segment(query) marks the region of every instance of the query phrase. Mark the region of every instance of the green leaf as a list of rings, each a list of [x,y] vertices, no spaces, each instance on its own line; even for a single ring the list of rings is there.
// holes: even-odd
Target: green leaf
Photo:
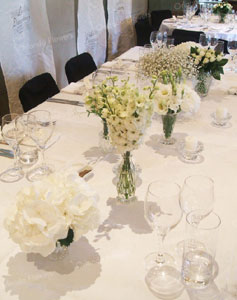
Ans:
[[[216,80],[220,80],[221,79],[220,74],[218,71],[214,71],[213,73],[212,71],[212,75]]]
[[[223,60],[219,61],[219,66],[224,66],[228,61],[228,59],[221,59]]]
[[[72,229],[70,228],[69,228],[67,237],[65,239],[61,239],[57,241],[59,242],[61,246],[65,246],[68,247],[73,241],[74,237],[74,233]]]

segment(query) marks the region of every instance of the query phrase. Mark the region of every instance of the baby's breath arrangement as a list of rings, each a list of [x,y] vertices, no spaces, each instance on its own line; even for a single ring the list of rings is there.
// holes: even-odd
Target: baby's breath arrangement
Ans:
[[[173,78],[182,67],[182,76],[185,78],[191,78],[196,72],[196,67],[193,60],[190,56],[190,47],[186,46],[178,46],[171,48],[160,48],[153,51],[147,54],[140,58],[139,63],[139,69],[142,74],[149,77],[153,75],[157,76],[158,80],[162,82],[162,72],[168,69]]]

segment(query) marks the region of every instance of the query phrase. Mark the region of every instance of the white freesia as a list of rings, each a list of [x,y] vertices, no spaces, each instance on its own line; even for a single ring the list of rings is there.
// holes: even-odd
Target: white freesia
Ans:
[[[70,227],[74,233],[74,241],[78,240],[81,236],[97,226],[98,222],[98,212],[96,205],[98,198],[96,194],[83,179],[79,177],[77,173],[66,171],[52,174],[41,182],[36,183],[22,189],[17,195],[16,205],[13,211],[5,221],[5,226],[13,240],[20,245],[20,248],[27,253],[39,253],[44,256],[47,256],[54,251],[57,241],[66,238]]]
[[[149,97],[147,92],[142,93],[138,91],[138,89],[128,83],[128,81],[122,81],[117,83],[117,77],[109,77],[102,85],[94,87],[94,89],[86,99],[86,105],[89,112],[94,112],[100,102],[103,109],[98,114],[105,118],[108,125],[110,140],[113,146],[115,146],[119,153],[123,153],[137,148],[141,142],[146,129],[150,124],[151,117],[153,110],[153,101]]]

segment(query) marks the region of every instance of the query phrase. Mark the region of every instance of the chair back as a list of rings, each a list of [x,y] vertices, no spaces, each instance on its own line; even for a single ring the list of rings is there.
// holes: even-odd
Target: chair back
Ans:
[[[19,92],[19,96],[24,112],[26,112],[31,109],[35,107],[56,94],[60,92],[57,85],[51,74],[47,73],[43,73],[33,78],[25,83],[22,87]]]
[[[74,82],[76,82],[82,79],[86,76],[97,70],[97,67],[92,57],[89,53],[85,52],[72,58],[66,63],[65,68],[66,75],[69,83]]]
[[[176,45],[180,44],[184,42],[192,41],[198,43],[199,43],[200,34],[204,33],[200,31],[190,31],[178,29],[175,29],[172,34],[172,36],[174,39],[174,44]]]
[[[137,46],[143,46],[150,43],[150,35],[152,30],[148,19],[144,20],[138,21],[135,23],[136,37],[137,35]]]
[[[163,20],[170,18],[172,18],[172,12],[169,10],[156,10],[151,12],[151,20],[152,30],[159,30],[161,24]]]

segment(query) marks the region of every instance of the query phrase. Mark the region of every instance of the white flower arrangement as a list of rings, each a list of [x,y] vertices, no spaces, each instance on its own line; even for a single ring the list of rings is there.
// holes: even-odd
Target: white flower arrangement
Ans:
[[[190,55],[190,49],[191,45],[187,44],[183,44],[175,47],[169,48],[159,48],[147,54],[140,58],[139,63],[139,71],[145,76],[150,77],[154,74],[160,80],[162,80],[162,71],[168,70],[174,76],[182,67],[182,74],[184,78],[190,78],[196,74],[196,67]]]
[[[155,103],[157,104],[156,107],[158,114],[162,115],[171,114],[176,114],[182,111],[186,113],[195,113],[199,110],[200,104],[200,98],[194,90],[184,83],[176,83],[171,74],[163,72],[163,78],[165,83],[158,82],[156,86],[157,90],[154,96]]]
[[[57,241],[61,241],[65,243],[67,238],[73,238],[74,241],[78,240],[82,235],[93,229],[98,225],[99,215],[96,205],[98,199],[97,195],[89,186],[76,172],[68,171],[53,173],[42,181],[29,186],[18,192],[15,210],[11,212],[5,222],[5,226],[14,242],[18,243],[22,251],[28,253],[39,253],[43,256],[47,256],[55,250]],[[70,240],[68,244],[69,245],[72,240]]]
[[[233,8],[233,7],[230,3],[226,2],[220,2],[222,3],[215,4],[213,7],[213,13],[216,14],[226,14],[231,13],[231,12]]]
[[[109,130],[109,134],[112,145],[117,148],[118,152],[122,153],[136,149],[141,142],[146,128],[150,125],[152,113],[153,113],[153,101],[150,99],[152,92],[150,94],[140,93],[138,89],[133,85],[129,84],[128,80],[121,80],[119,84],[117,77],[108,77],[101,85],[94,87],[92,93],[87,97],[85,102],[89,112],[98,111],[107,122]]]

